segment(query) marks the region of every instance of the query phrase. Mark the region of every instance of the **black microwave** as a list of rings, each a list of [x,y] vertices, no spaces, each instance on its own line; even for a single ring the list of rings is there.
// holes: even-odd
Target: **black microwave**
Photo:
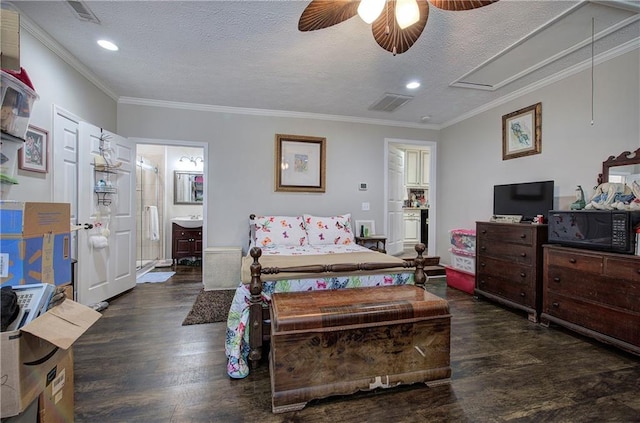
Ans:
[[[630,254],[635,253],[635,228],[640,222],[640,211],[610,210],[576,210],[564,211],[550,210],[548,217],[548,242],[573,247]]]

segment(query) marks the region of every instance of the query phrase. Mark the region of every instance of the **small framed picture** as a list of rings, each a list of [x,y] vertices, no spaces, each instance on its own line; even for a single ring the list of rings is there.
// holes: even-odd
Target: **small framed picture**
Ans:
[[[506,160],[541,153],[541,102],[502,116],[503,147],[503,160]]]
[[[49,148],[48,131],[31,125],[28,126],[25,138],[25,142],[22,148],[18,150],[18,165],[19,169],[35,172],[44,173],[48,173],[48,154]]]

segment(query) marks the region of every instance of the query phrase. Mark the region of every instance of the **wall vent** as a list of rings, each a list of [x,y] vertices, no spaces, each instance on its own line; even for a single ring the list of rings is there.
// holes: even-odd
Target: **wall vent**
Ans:
[[[369,110],[392,112],[396,110],[414,98],[413,96],[402,95],[398,94],[389,93],[385,93],[382,98],[381,98],[369,107]]]
[[[100,24],[99,20],[96,16],[89,8],[84,1],[78,0],[67,0],[67,4],[70,6],[77,18],[83,21],[94,22],[92,23]]]

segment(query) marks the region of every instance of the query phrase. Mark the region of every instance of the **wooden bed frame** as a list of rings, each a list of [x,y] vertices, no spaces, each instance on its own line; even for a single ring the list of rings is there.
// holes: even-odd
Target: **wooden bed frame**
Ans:
[[[269,308],[262,305],[262,284],[261,275],[266,275],[284,273],[327,273],[330,277],[332,272],[338,274],[346,272],[380,270],[400,267],[414,269],[415,285],[422,286],[426,283],[427,277],[424,269],[427,264],[439,264],[429,262],[429,258],[422,257],[426,248],[424,244],[420,243],[415,246],[417,254],[416,258],[403,260],[403,264],[395,263],[344,263],[340,264],[295,266],[289,267],[262,267],[259,261],[263,251],[258,247],[251,248],[250,255],[253,259],[250,269],[251,277],[250,285],[249,336],[250,353],[248,358],[253,369],[257,367],[262,357],[263,342],[269,342],[270,336]]]

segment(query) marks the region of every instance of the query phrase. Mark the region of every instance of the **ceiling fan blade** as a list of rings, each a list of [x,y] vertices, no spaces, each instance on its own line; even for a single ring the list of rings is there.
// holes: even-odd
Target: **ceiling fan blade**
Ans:
[[[384,49],[395,54],[401,54],[407,51],[416,41],[422,33],[427,23],[429,11],[429,6],[427,1],[417,1],[419,9],[420,17],[418,22],[402,30],[398,25],[395,18],[395,10],[396,0],[388,0],[385,8],[382,13],[372,24],[372,30],[374,38],[379,45]],[[387,27],[390,29],[387,34]]]
[[[341,0],[312,0],[310,4],[304,10],[299,20],[298,27],[299,31],[311,31],[326,28],[340,23],[356,15],[359,1]]]
[[[451,11],[460,11],[469,10],[486,6],[490,4],[499,1],[497,0],[428,0],[432,5],[440,9]]]

